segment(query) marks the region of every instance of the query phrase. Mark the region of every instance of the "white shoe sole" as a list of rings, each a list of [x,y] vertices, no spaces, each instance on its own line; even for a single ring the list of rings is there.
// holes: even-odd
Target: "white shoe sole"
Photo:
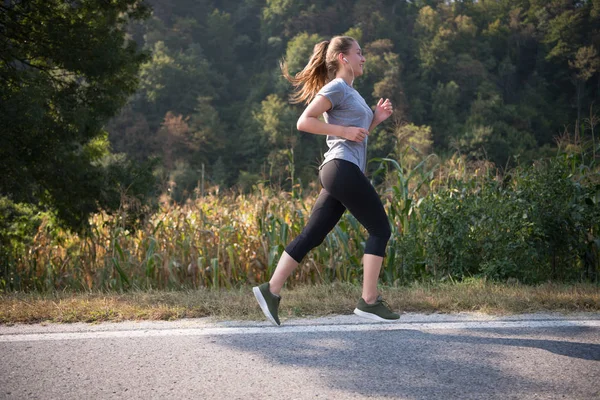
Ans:
[[[253,287],[253,292],[256,298],[258,303],[266,318],[276,326],[280,326],[275,320],[269,311],[266,301],[259,288],[257,287]]]
[[[374,314],[362,311],[357,308],[355,308],[354,313],[355,314],[361,317],[372,320],[376,321],[381,322],[391,323],[399,321],[399,319],[385,319]]]

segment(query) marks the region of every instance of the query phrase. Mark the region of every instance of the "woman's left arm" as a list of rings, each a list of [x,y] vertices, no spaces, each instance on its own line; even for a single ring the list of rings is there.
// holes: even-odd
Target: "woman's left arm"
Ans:
[[[370,133],[375,127],[388,118],[393,113],[393,109],[392,104],[390,100],[381,98],[378,102],[375,109],[373,119],[371,124],[369,128]]]

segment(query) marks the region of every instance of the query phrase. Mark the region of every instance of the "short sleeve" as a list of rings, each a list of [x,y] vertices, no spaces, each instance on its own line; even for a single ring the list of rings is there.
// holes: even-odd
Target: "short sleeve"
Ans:
[[[345,95],[345,84],[338,80],[334,80],[325,85],[317,94],[324,96],[329,99],[332,105],[332,108],[334,108],[342,102]]]

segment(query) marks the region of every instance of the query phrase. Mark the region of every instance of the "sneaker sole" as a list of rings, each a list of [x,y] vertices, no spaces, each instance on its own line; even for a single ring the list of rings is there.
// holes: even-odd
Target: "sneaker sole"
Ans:
[[[271,314],[268,308],[266,301],[259,288],[257,287],[253,287],[253,292],[259,305],[265,316],[270,322],[277,326],[279,326],[272,315]]]
[[[361,317],[372,320],[380,322],[384,322],[391,323],[396,322],[400,319],[385,319],[375,314],[362,311],[357,308],[355,308],[354,313],[355,314]]]

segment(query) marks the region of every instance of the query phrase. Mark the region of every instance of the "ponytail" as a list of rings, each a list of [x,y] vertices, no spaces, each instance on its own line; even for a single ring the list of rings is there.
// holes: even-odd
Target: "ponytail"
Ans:
[[[351,47],[355,39],[345,36],[338,36],[328,40],[322,41],[314,46],[313,52],[306,66],[292,78],[289,73],[287,64],[284,59],[280,63],[280,67],[283,75],[292,85],[296,90],[290,97],[290,102],[294,104],[304,102],[307,104],[313,99],[321,88],[330,81],[337,71],[339,67],[336,58],[337,54],[342,53],[346,53]]]

